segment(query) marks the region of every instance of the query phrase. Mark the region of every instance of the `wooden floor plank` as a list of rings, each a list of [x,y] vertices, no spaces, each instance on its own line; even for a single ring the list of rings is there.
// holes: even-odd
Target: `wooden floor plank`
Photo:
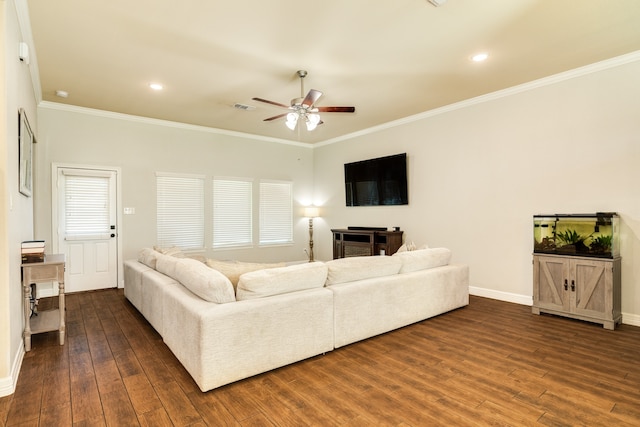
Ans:
[[[175,426],[186,426],[203,420],[194,406],[186,395],[176,382],[171,382],[163,384],[161,388],[156,389],[158,396],[162,402],[163,406]]]
[[[33,335],[33,350],[25,354],[15,394],[0,399],[0,425],[71,425],[75,426],[112,425],[172,426],[176,425],[269,426],[355,426],[390,425],[402,427],[428,426],[537,426],[627,426],[640,424],[640,328],[624,324],[610,332],[598,325],[552,316],[531,314],[530,307],[471,296],[469,306],[284,367],[207,392],[203,394],[154,329],[124,297],[122,290],[108,290],[67,295],[67,342],[59,347],[56,332]]]
[[[74,425],[78,422],[93,422],[96,420],[100,420],[104,417],[101,399],[95,378],[91,376],[83,376],[85,377],[72,378],[71,386],[72,413]]]

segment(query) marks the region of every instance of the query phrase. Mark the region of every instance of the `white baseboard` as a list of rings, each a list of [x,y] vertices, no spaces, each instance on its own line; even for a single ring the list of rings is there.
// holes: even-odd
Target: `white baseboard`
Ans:
[[[524,305],[532,306],[533,302],[532,296],[521,295],[489,289],[469,286],[469,291],[470,295],[478,296],[508,302]],[[622,313],[622,323],[634,326],[640,326],[640,315],[624,313]]]
[[[8,396],[14,393],[17,383],[23,359],[25,354],[24,348],[25,347],[21,345],[13,363],[10,377],[0,378],[0,397]]]
[[[622,313],[622,323],[634,326],[639,326],[640,328],[640,315],[632,314]]]
[[[470,286],[469,291],[471,295],[483,297],[508,302],[524,305],[532,306],[533,302],[532,296],[521,295],[488,289]]]

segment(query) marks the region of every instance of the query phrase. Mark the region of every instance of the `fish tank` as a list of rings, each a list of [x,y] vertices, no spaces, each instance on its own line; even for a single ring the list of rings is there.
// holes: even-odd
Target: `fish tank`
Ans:
[[[604,258],[614,258],[619,256],[619,218],[617,214],[612,212],[600,212],[592,214],[569,214],[533,215],[534,253],[565,255]]]

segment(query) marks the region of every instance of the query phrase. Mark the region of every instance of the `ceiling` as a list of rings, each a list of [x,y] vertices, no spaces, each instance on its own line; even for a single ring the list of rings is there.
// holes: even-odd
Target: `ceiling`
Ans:
[[[298,0],[184,0],[180,2],[163,0],[27,0],[42,100],[65,104],[196,125],[309,144],[330,140],[433,109],[635,51],[640,51],[640,0],[449,0],[437,8],[427,0],[324,0],[315,2]],[[302,126],[291,132],[283,119],[266,122],[262,120],[287,110],[251,100],[256,96],[289,105],[290,100],[301,95],[298,69],[308,70],[304,92],[312,88],[324,92],[316,106],[356,106],[356,113],[322,113],[323,124],[310,133]],[[488,60],[475,64],[469,57],[479,52],[489,53]],[[152,91],[148,85],[155,81],[164,85],[163,91]],[[256,108],[244,110],[233,107],[237,103]],[[58,90],[69,92],[67,99],[55,95]]]

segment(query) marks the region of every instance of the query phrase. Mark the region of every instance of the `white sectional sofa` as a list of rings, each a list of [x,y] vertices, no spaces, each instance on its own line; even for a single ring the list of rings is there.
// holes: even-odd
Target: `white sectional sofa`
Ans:
[[[325,262],[306,263],[251,271],[240,275],[237,284],[220,272],[199,261],[162,254],[151,249],[143,249],[138,259],[125,261],[125,296],[143,315],[156,330],[203,391],[211,389],[332,350],[339,347],[423,320],[468,304],[468,267],[463,265],[449,265],[450,251],[444,247],[399,253],[393,256],[347,258]]]

